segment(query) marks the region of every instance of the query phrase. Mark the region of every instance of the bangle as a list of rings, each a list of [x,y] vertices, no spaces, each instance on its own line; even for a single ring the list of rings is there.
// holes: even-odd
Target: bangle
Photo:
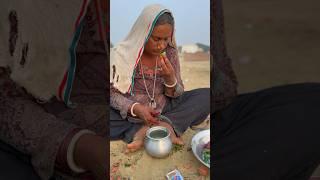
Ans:
[[[135,117],[138,115],[134,114],[133,109],[135,105],[139,104],[141,104],[137,102],[135,103],[131,106],[131,107],[130,111],[132,116]]]
[[[67,153],[67,162],[70,169],[74,172],[78,173],[82,173],[86,171],[86,170],[80,167],[75,163],[74,158],[74,150],[77,142],[80,138],[82,135],[89,134],[95,134],[95,133],[89,130],[83,129],[85,130],[81,130],[73,136],[68,146]]]
[[[175,87],[177,83],[177,79],[175,77],[175,82],[171,85],[169,85],[164,82],[164,85],[169,88]]]

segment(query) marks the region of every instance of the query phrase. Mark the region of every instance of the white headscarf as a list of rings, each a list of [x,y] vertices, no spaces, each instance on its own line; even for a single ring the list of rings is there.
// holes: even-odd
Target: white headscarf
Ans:
[[[130,92],[132,86],[134,82],[134,71],[136,66],[139,61],[144,50],[144,46],[152,32],[156,22],[159,16],[167,12],[172,14],[170,10],[167,9],[161,5],[157,4],[153,4],[145,7],[133,26],[131,30],[125,39],[110,50],[110,83],[121,92],[124,93]],[[175,47],[174,33],[173,32],[171,46]]]

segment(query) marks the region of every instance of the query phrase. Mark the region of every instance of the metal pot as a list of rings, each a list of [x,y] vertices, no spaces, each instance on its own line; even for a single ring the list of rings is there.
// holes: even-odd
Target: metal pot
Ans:
[[[156,126],[151,128],[146,132],[146,135],[144,145],[145,149],[149,155],[158,158],[162,158],[167,156],[170,152],[172,148],[172,142],[170,138],[170,133],[168,129],[164,127],[160,126]]]

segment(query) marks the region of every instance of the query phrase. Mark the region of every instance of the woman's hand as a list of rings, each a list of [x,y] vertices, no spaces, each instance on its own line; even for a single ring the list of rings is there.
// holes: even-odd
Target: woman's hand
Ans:
[[[136,104],[138,105],[135,105],[133,110],[134,114],[136,114],[140,119],[144,120],[146,124],[159,124],[157,117],[159,114],[160,113],[156,111],[152,108],[151,107],[140,104]]]
[[[160,55],[160,75],[164,78],[165,82],[165,83],[170,85],[175,83],[176,82],[175,71],[173,67],[168,58],[164,55]]]

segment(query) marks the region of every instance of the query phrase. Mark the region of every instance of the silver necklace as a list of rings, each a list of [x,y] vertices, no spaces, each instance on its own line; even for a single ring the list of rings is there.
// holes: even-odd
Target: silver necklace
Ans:
[[[156,76],[157,64],[158,58],[157,56],[156,63],[156,64],[154,72],[154,81],[153,88],[152,97],[150,94],[147,87],[146,83],[143,69],[142,64],[141,62],[140,64],[140,68],[142,72],[142,75],[145,88],[148,96],[150,100],[149,102],[149,106],[153,108],[154,110],[157,106],[155,99],[155,88],[156,80]]]

